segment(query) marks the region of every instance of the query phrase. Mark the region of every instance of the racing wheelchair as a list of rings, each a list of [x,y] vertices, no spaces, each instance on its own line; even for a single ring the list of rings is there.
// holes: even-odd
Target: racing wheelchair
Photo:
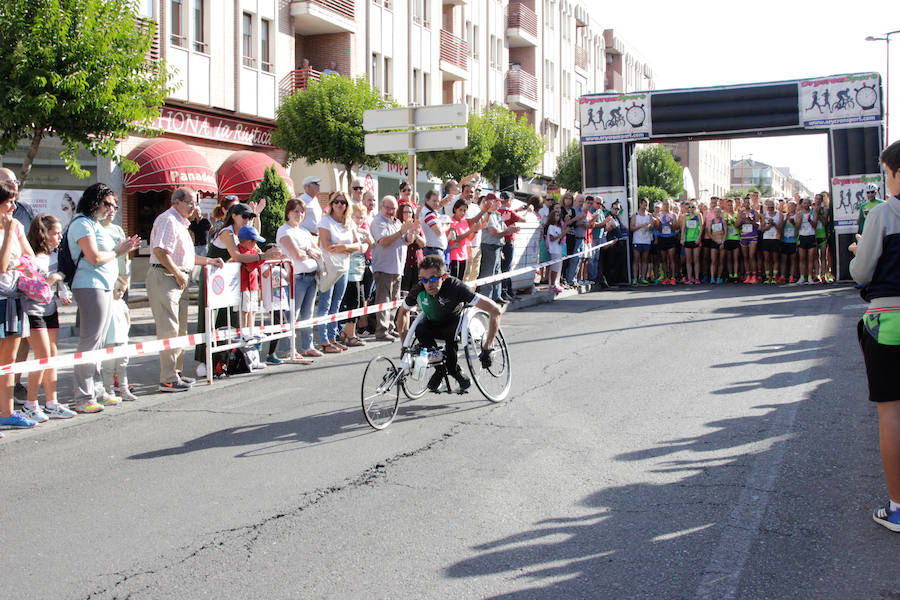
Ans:
[[[409,400],[416,400],[422,397],[429,391],[427,383],[437,368],[443,368],[444,380],[436,393],[454,393],[447,370],[444,366],[444,348],[424,348],[416,341],[415,330],[425,317],[420,311],[408,331],[402,345],[399,363],[386,356],[380,355],[371,359],[365,368],[361,388],[361,398],[363,413],[367,422],[375,429],[384,429],[394,420],[399,408],[400,390]],[[488,331],[489,317],[487,313],[475,307],[469,307],[462,314],[455,334],[458,347],[464,353],[471,379],[486,398],[493,402],[500,402],[507,397],[511,386],[511,375],[508,349],[501,331],[497,331],[492,348],[485,359],[483,353],[483,342]],[[455,393],[465,393],[465,390],[457,389]]]

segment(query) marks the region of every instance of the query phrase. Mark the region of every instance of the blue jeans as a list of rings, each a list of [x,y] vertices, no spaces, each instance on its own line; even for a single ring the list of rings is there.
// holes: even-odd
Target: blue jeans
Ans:
[[[569,262],[567,272],[566,270],[565,277],[567,282],[574,283],[577,277],[578,272],[582,257],[580,256],[572,256]],[[584,248],[584,238],[575,238],[574,247],[571,254],[579,254]]]
[[[339,312],[340,307],[347,284],[348,277],[346,273],[339,277],[330,289],[319,293],[319,299],[316,314],[319,317]],[[338,322],[317,325],[320,343],[336,341],[338,332]]]
[[[481,249],[480,269],[479,270],[478,278],[482,278],[499,274],[500,272],[501,252],[502,246],[498,245],[482,244]],[[477,291],[480,294],[494,300],[501,300],[501,281],[478,286]]]
[[[599,278],[599,262],[601,250],[596,250],[589,255],[588,254],[587,276],[590,281],[597,281]],[[601,238],[600,240],[595,239],[591,245],[595,248],[604,242]]]
[[[294,323],[312,318],[317,291],[315,273],[300,273],[295,276],[294,287],[294,302],[295,314],[293,319]],[[311,327],[304,327],[294,334],[298,336],[297,343],[297,350],[302,351],[312,349],[313,336]],[[279,339],[278,350],[286,353],[290,347],[287,338]]]

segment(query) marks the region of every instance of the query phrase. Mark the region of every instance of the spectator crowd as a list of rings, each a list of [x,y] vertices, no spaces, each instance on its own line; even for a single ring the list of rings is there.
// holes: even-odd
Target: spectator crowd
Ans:
[[[557,260],[537,274],[536,284],[546,283],[553,293],[575,285],[710,283],[767,283],[832,281],[829,240],[833,235],[829,198],[825,192],[811,199],[712,198],[709,204],[666,200],[650,208],[644,198],[626,223],[618,199],[606,206],[603,197],[565,193],[557,203],[553,197],[533,196],[524,204],[505,191],[481,193],[478,173],[419,196],[403,181],[396,194],[378,198],[356,178],[348,190],[320,194],[320,179],[311,175],[302,182],[303,194],[287,202],[274,240],[263,239],[258,226],[266,201],[248,205],[232,195],[220,198],[209,219],[201,215],[196,191],[182,187],[171,193],[171,207],[155,218],[148,243],[147,298],[160,340],[187,334],[189,327],[189,283],[199,279],[198,333],[232,324],[241,328],[245,343],[263,349],[254,330],[265,314],[275,323],[295,322],[400,299],[416,283],[418,262],[425,256],[441,256],[453,276],[469,282],[513,269],[516,235],[526,220],[538,221],[539,261]],[[41,299],[0,284],[0,304],[6,317],[0,332],[0,364],[56,355],[59,336],[58,307],[77,304],[79,329],[79,353],[128,343],[131,254],[142,243],[113,222],[119,207],[117,195],[106,184],[96,183],[83,192],[67,230],[51,215],[34,215],[18,199],[16,175],[4,168],[0,173],[0,283],[11,273],[37,271],[47,291]],[[7,375],[0,393],[0,428],[32,427],[42,422],[98,412],[135,397],[127,375],[128,358],[114,358],[99,364],[75,365],[72,401],[59,403],[54,368],[30,372],[24,379]],[[311,363],[326,354],[337,354],[367,344],[366,338],[388,343],[400,339],[390,310],[372,315],[297,329],[293,345],[287,337],[270,341],[262,355],[266,364]],[[240,309],[215,311],[207,324],[205,266],[222,267],[227,262],[240,264]],[[182,392],[190,389],[196,378],[185,373],[183,349],[168,349],[160,353],[159,392]],[[478,292],[501,305],[515,299],[511,278],[478,286]],[[200,378],[206,375],[206,347],[198,344],[194,350]],[[289,315],[287,298],[292,287],[295,313]],[[632,273],[627,272],[627,253],[632,251]],[[45,405],[37,403],[43,385]]]

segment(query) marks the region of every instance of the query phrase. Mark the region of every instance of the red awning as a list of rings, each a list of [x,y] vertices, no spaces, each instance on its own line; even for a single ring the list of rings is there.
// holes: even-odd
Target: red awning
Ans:
[[[127,158],[138,164],[138,170],[134,173],[126,173],[124,177],[124,189],[126,193],[157,191],[172,191],[179,187],[187,187],[199,192],[215,195],[218,190],[215,173],[202,155],[183,142],[176,140],[159,138],[144,141],[128,154]]]
[[[220,196],[231,195],[237,195],[240,201],[245,202],[263,179],[265,169],[270,166],[274,166],[279,174],[285,181],[293,197],[294,191],[293,183],[286,169],[279,164],[275,159],[263,153],[251,151],[238,151],[227,158],[217,171],[217,180]]]

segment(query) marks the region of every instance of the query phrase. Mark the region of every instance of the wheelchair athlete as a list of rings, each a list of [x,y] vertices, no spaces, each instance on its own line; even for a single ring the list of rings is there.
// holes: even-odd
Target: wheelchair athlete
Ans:
[[[419,280],[412,288],[399,308],[397,318],[398,330],[402,341],[405,337],[409,326],[408,313],[417,303],[425,317],[416,328],[415,337],[423,347],[431,349],[437,347],[436,340],[445,340],[444,363],[436,365],[434,373],[427,384],[430,391],[435,393],[446,375],[454,377],[463,392],[471,386],[470,378],[463,373],[458,364],[456,332],[463,312],[467,307],[474,306],[488,314],[489,322],[480,360],[485,369],[491,366],[491,349],[499,327],[501,311],[497,305],[487,297],[477,294],[460,280],[448,274],[442,257],[431,255],[423,258],[419,264]]]

